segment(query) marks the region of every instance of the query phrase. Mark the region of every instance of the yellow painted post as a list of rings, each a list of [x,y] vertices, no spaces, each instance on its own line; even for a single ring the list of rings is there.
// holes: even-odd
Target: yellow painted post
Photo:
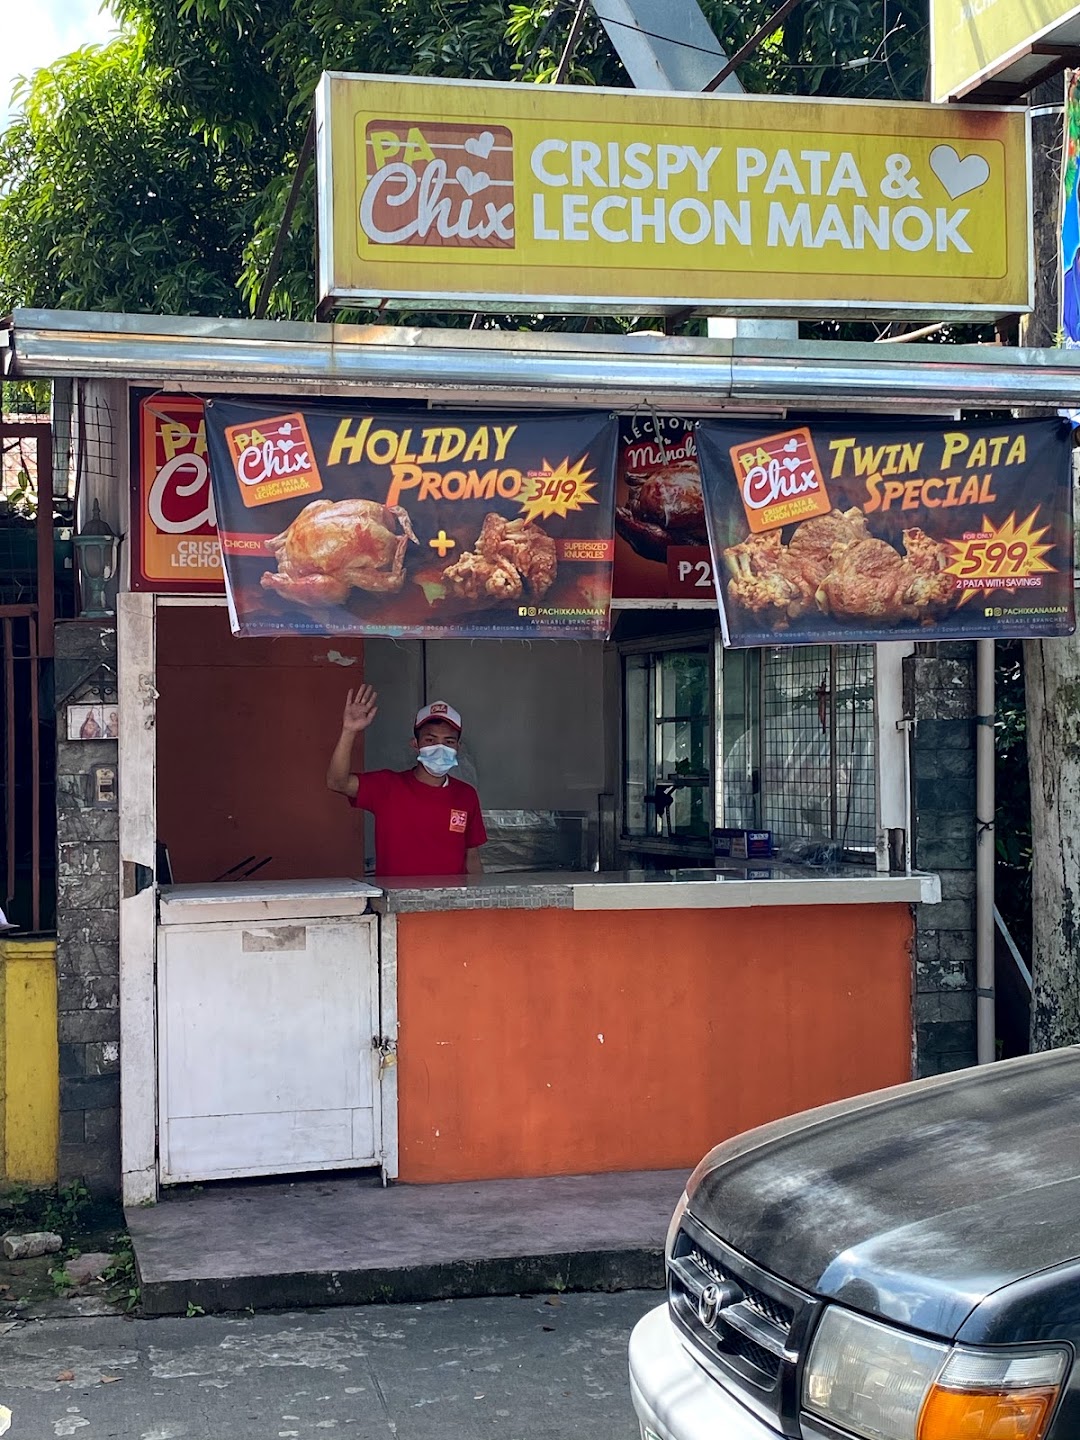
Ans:
[[[0,1178],[35,1186],[55,1184],[58,1176],[59,1092],[57,1018],[56,940],[8,938],[0,941]]]

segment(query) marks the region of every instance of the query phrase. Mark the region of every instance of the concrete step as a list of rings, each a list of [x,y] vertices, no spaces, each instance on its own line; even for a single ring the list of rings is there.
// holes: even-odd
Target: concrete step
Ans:
[[[184,1314],[193,1305],[206,1312],[399,1302],[567,1290],[588,1291],[663,1287],[664,1233],[687,1176],[680,1170],[383,1188],[376,1175],[313,1176],[287,1181],[229,1183],[168,1193],[158,1205],[127,1210],[146,1315]]]

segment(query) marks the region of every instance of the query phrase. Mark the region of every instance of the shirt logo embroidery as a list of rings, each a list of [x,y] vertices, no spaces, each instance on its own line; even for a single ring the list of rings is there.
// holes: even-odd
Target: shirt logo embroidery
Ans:
[[[467,827],[468,814],[466,810],[452,809],[450,813],[449,829],[451,833],[460,834],[464,834]]]

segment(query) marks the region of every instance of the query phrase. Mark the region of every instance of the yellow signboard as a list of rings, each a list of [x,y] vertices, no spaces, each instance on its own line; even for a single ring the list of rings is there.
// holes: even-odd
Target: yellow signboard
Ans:
[[[1026,116],[1019,110],[643,92],[327,74],[321,81],[318,104],[321,296],[340,304],[399,303],[434,309],[654,313],[691,309],[729,314],[896,315],[941,319],[985,316],[1030,309],[1029,161]]]
[[[940,102],[961,97],[992,76],[1001,76],[1039,42],[1076,47],[1076,25],[1070,27],[1067,36],[1056,33],[1080,15],[1080,5],[1074,0],[931,0],[931,98]],[[1031,78],[1046,65],[1046,59],[1034,57],[1023,78]]]

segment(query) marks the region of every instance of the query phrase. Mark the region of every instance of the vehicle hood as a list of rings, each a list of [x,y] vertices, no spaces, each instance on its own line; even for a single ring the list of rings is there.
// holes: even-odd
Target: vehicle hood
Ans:
[[[1080,1249],[1080,1046],[894,1088],[810,1112],[743,1134],[711,1151],[688,1182],[689,1210],[701,1223],[741,1253],[803,1290],[936,1335],[953,1337],[975,1305],[993,1292],[1026,1276],[1078,1259]]]

